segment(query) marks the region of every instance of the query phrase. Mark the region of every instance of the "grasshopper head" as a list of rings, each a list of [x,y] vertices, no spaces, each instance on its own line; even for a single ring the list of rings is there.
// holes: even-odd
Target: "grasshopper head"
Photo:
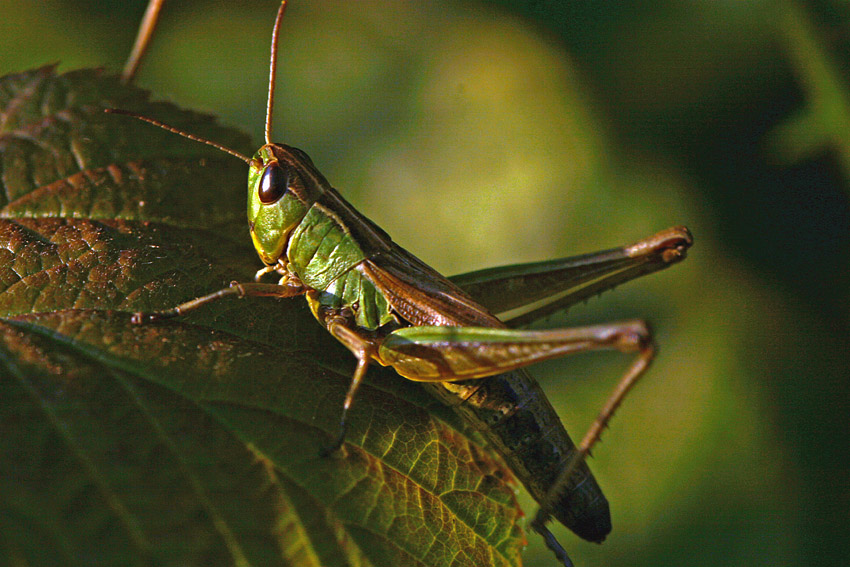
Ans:
[[[323,184],[327,183],[314,167],[310,159],[303,151],[281,144],[266,144],[254,155],[249,171],[248,194],[248,219],[252,241],[261,260],[268,265],[274,265],[285,252],[290,233],[301,221],[310,207],[322,193]]]

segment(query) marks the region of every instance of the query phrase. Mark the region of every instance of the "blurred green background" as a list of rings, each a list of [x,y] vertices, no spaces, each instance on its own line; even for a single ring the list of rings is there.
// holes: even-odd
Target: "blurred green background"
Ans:
[[[401,244],[444,273],[578,254],[624,244],[674,224],[687,224],[697,240],[686,263],[617,290],[545,323],[563,325],[642,317],[653,323],[661,351],[655,366],[618,415],[591,463],[612,504],[615,530],[602,547],[582,542],[562,530],[557,533],[580,565],[847,565],[850,504],[849,384],[850,292],[850,7],[844,1],[658,2],[475,1],[293,0],[282,33],[275,138],[306,150],[332,183]],[[247,129],[260,144],[265,100],[268,41],[277,1],[185,1],[166,3],[159,33],[136,82],[163,98],[220,116],[225,123]],[[0,70],[3,74],[58,61],[63,71],[88,65],[120,70],[144,8],[144,0],[0,1]],[[619,354],[595,354],[542,365],[535,370],[574,436],[580,437],[629,360]],[[524,563],[553,566],[554,560],[533,536]],[[522,495],[527,514],[535,506]]]

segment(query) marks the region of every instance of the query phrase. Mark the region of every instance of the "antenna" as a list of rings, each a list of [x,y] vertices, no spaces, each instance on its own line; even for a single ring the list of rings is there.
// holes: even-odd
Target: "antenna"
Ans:
[[[129,111],[119,109],[107,108],[103,112],[114,114],[126,115],[151,124],[168,131],[179,135],[191,140],[205,144],[236,157],[245,162],[251,167],[255,167],[255,161],[241,154],[222,145],[200,137],[193,135],[154,119]]]
[[[282,0],[275,21],[271,42],[270,68],[269,75],[269,85],[267,103],[267,109],[264,134],[266,144],[271,144],[272,119],[277,57],[277,40],[280,27],[287,4],[287,0]]]

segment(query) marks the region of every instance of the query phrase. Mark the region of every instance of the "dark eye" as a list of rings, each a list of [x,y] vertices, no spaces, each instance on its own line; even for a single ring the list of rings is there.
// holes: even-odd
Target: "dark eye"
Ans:
[[[272,165],[267,166],[261,177],[259,191],[258,195],[260,200],[263,204],[270,204],[276,202],[287,192],[289,179],[285,170],[275,163],[270,164]]]

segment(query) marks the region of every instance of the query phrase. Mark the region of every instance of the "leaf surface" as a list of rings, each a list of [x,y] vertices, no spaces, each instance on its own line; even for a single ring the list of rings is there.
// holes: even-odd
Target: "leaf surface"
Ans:
[[[347,444],[330,458],[318,454],[333,439],[354,359],[317,324],[300,300],[226,299],[178,320],[139,326],[129,323],[133,311],[162,309],[225,286],[232,280],[248,281],[259,266],[244,224],[245,165],[232,157],[121,115],[105,115],[103,108],[115,107],[142,113],[250,155],[247,137],[217,124],[211,117],[148,101],[146,93],[91,69],[58,75],[47,67],[0,79],[0,357],[0,429],[0,549],[12,563],[26,565],[515,565],[524,542],[509,474],[462,431],[464,426],[419,388],[390,371],[372,372],[352,409]]]

